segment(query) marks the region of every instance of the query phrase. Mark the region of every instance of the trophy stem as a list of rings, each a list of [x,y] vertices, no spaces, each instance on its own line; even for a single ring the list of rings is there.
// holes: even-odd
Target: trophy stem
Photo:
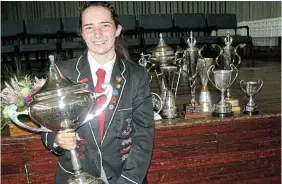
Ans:
[[[71,155],[71,159],[74,172],[74,176],[77,176],[81,174],[82,172],[82,168],[79,158],[77,157],[77,153],[75,149],[70,151]]]
[[[220,104],[224,104],[225,103],[224,92],[222,89],[221,93],[221,97]]]
[[[248,105],[254,105],[253,96],[254,95],[250,95],[250,99],[249,100]]]
[[[196,81],[193,77],[190,81],[191,95],[191,105],[196,105],[195,95]]]

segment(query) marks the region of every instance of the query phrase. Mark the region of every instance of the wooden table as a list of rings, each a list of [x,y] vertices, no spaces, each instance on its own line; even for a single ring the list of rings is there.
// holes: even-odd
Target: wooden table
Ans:
[[[195,119],[186,119],[164,120],[156,122],[156,129],[154,150],[152,162],[148,173],[149,183],[152,184],[162,183],[169,184],[193,184],[218,183],[230,184],[234,183],[247,184],[281,184],[281,178],[281,96],[280,63],[262,66],[258,63],[255,68],[248,67],[246,62],[246,66],[239,69],[239,76],[237,81],[232,88],[233,96],[238,97],[242,106],[247,100],[243,93],[238,89],[238,83],[240,79],[260,79],[264,80],[264,86],[261,91],[255,98],[261,113],[255,116],[250,116],[239,113],[235,113],[235,117],[225,118],[217,118],[210,115],[203,118]],[[35,135],[20,137],[12,137],[2,136],[1,145],[2,150],[1,161],[1,184],[22,184],[29,183],[34,184],[53,183],[53,179],[56,165],[56,157],[51,153],[45,149],[40,140],[40,135]],[[189,92],[186,85],[183,81],[177,99],[177,106],[181,109],[182,103],[189,100]],[[211,87],[212,98],[216,101],[220,98],[220,93],[215,89]],[[152,90],[157,90],[156,84],[152,84]]]

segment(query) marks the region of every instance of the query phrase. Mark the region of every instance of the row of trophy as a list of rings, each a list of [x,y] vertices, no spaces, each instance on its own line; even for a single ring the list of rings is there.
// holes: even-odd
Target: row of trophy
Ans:
[[[167,118],[171,119],[179,117],[175,102],[181,75],[185,74],[188,78],[191,95],[191,99],[189,103],[183,104],[183,109],[182,114],[184,118],[204,116],[211,112],[213,116],[222,117],[232,116],[234,111],[241,111],[238,98],[231,97],[230,88],[238,76],[238,66],[241,62],[241,58],[237,52],[237,48],[241,48],[245,45],[241,44],[234,48],[232,45],[233,40],[227,31],[227,36],[224,40],[225,46],[221,47],[215,44],[212,45],[213,48],[217,47],[219,51],[218,57],[213,58],[203,57],[202,51],[206,48],[206,44],[200,48],[196,47],[197,42],[193,35],[192,30],[187,41],[188,46],[185,50],[179,47],[175,53],[171,47],[166,44],[161,33],[160,36],[160,40],[157,46],[153,49],[152,54],[141,54],[141,59],[139,60],[139,64],[146,68],[150,77],[150,82],[152,79],[152,71],[156,74],[157,79],[160,89],[160,96],[153,92],[153,103],[155,111],[155,119]],[[250,98],[248,103],[244,107],[243,113],[251,115],[259,113],[253,99],[254,95],[259,91],[263,84],[261,80],[257,82],[252,81],[246,82],[242,80],[240,83],[241,90]],[[209,80],[221,93],[221,97],[219,102],[213,105],[208,85]],[[199,76],[202,85],[199,97],[199,103],[196,99],[196,92],[197,76]],[[216,65],[222,69],[215,70]],[[213,81],[210,76],[211,72],[213,75]]]

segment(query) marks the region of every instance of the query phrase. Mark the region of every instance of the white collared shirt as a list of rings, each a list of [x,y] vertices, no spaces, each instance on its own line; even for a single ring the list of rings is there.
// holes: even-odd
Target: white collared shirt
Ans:
[[[99,68],[104,69],[106,73],[104,83],[110,83],[112,70],[115,62],[116,56],[116,55],[114,56],[112,60],[103,65],[101,65],[94,59],[90,53],[90,51],[89,50],[87,54],[88,60],[90,67],[91,72],[94,85],[95,86],[97,82],[97,77],[96,72]]]

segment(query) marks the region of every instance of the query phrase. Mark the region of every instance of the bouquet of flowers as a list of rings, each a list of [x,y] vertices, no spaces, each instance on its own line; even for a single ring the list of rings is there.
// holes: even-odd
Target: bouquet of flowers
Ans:
[[[34,80],[32,80],[30,76],[26,75],[19,80],[18,81],[17,77],[11,78],[10,83],[5,82],[5,88],[1,91],[0,95],[1,99],[1,130],[6,126],[12,123],[8,115],[8,107],[12,104],[14,104],[18,106],[18,111],[23,111],[28,108],[29,103],[31,103],[31,95],[36,92],[43,86],[46,81],[44,78],[38,79],[36,76]]]

